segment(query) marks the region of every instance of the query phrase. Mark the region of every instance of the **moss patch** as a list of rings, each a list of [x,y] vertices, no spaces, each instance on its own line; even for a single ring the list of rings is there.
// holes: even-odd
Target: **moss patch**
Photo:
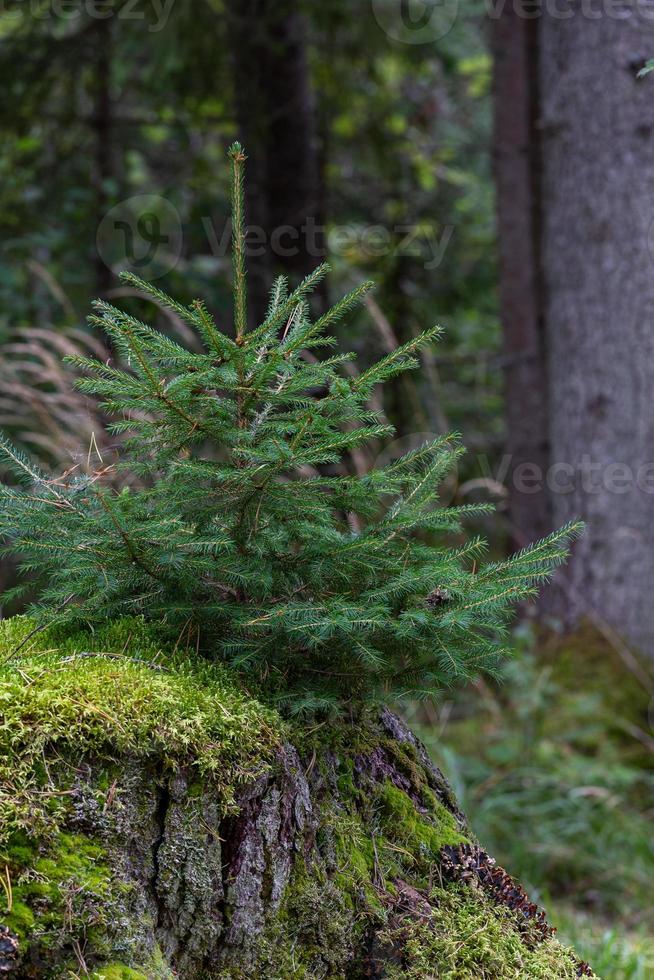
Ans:
[[[361,908],[364,895],[368,914],[374,917],[384,910],[380,895],[394,891],[394,879],[409,877],[417,883],[423,884],[430,879],[443,845],[461,843],[467,840],[457,827],[455,817],[438,801],[429,813],[420,812],[407,794],[388,781],[380,787],[378,794],[369,801],[370,808],[365,819],[355,811],[335,813],[331,825],[335,855],[334,880],[352,908]]]
[[[110,875],[103,849],[82,836],[62,832],[53,839],[47,849],[41,852],[35,844],[31,846],[23,834],[10,840],[4,851],[5,869],[11,883],[11,900],[6,902],[10,909],[4,917],[5,924],[21,938],[34,927],[37,914],[39,931],[43,934],[59,929],[62,924],[64,904],[67,904],[66,913],[70,923],[92,924],[94,916],[85,917],[83,905],[74,899],[83,895],[84,904],[102,903],[108,898]]]
[[[0,669],[0,841],[18,829],[42,834],[56,824],[66,800],[48,793],[47,759],[73,747],[77,756],[120,755],[138,758],[156,758],[171,769],[185,762],[219,782],[227,806],[232,802],[235,786],[268,764],[283,727],[278,717],[241,692],[224,668],[168,651],[157,640],[157,634],[140,620],[130,618],[93,632],[60,638],[46,632],[37,635]],[[22,616],[0,622],[0,662],[10,656],[28,636],[33,624]]]
[[[152,980],[146,974],[140,971],[121,964],[107,964],[92,974],[92,980]]]
[[[469,888],[450,885],[436,889],[441,848],[468,840],[436,771],[428,768],[416,747],[370,714],[357,724],[321,727],[313,732],[289,730],[277,715],[245,693],[228,671],[166,646],[157,631],[136,618],[76,636],[30,632],[32,625],[26,618],[0,622],[0,874],[6,868],[4,894],[0,890],[0,919],[18,936],[25,979],[89,976],[94,980],[171,980],[176,974],[230,980],[258,976],[265,980],[369,977],[379,952],[387,977],[562,979],[577,976],[574,956],[551,940],[528,949],[514,915]],[[282,863],[285,848],[293,848],[289,882],[260,937],[229,953],[229,963],[217,963],[229,941],[229,890],[233,871],[237,824],[253,834],[244,853],[257,889],[267,879],[258,866],[274,853]],[[303,748],[297,778],[268,782],[255,779],[273,768],[277,751],[286,739]],[[256,791],[236,813],[237,790],[244,781],[260,786],[271,807],[267,824],[256,809]],[[281,823],[296,820],[296,837],[279,838],[274,813]],[[418,914],[408,914],[403,903],[408,893],[416,898]],[[265,848],[257,853],[257,831],[264,835]]]
[[[432,805],[427,814],[421,814],[407,794],[388,781],[380,792],[381,822],[385,836],[394,843],[415,854],[415,859],[422,863],[426,862],[432,863],[437,860],[441,848],[446,845],[454,845],[465,842],[467,838],[461,833],[454,816],[445,806],[432,797]]]
[[[269,925],[260,943],[256,974],[263,978],[295,977],[310,980],[329,977],[334,978],[357,975],[353,970],[356,949],[361,937],[363,927],[344,895],[335,884],[323,875],[320,868],[307,869],[301,862],[291,883],[282,908]],[[241,972],[237,970],[225,975],[231,980],[238,980],[254,975],[249,971]]]
[[[47,631],[29,636],[34,624],[20,617],[0,622],[0,866],[7,881],[0,897],[0,919],[19,937],[21,950],[37,967],[37,976],[64,976],[67,969],[78,970],[88,948],[89,964],[114,959],[115,948],[129,946],[125,932],[129,887],[117,876],[110,844],[110,820],[106,814],[127,761],[162,773],[183,771],[210,787],[225,813],[232,811],[238,784],[269,769],[284,730],[279,717],[243,693],[224,669],[196,660],[188,651],[176,652],[162,644],[156,632],[137,619],[124,620],[100,630],[63,637]],[[98,972],[109,980],[170,975],[157,972],[142,973],[115,961]],[[86,779],[80,769],[92,760],[93,782]]]
[[[525,947],[511,913],[491,906],[486,900],[464,887],[434,889],[430,895],[431,912],[420,922],[402,923],[382,934],[382,942],[400,949],[401,964],[390,967],[387,973],[388,980],[424,980],[428,977],[437,977],[441,980],[533,980],[571,980],[578,977],[578,962],[572,953],[554,940],[548,940],[532,950]]]
[[[4,924],[19,938],[19,948],[23,951],[29,949],[29,960],[39,976],[55,975],[63,963],[74,964],[87,942],[92,946],[94,959],[111,952],[110,928],[113,921],[120,919],[125,901],[126,887],[112,875],[107,854],[103,848],[85,836],[61,831],[51,836],[46,845],[39,845],[22,833],[16,834],[6,843],[2,857],[7,881],[6,912],[2,917]]]

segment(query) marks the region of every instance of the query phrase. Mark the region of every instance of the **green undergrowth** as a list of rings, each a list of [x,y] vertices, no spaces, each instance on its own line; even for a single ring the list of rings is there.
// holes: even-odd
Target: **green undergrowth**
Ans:
[[[654,760],[648,690],[609,642],[587,625],[572,637],[537,641],[526,629],[516,639],[516,653],[499,686],[482,685],[456,696],[443,711],[428,718],[420,707],[410,721],[452,779],[457,796],[485,847],[524,884],[531,896],[547,907],[563,938],[593,964],[599,974],[613,980],[644,980],[654,975],[654,910],[651,900],[654,859],[651,816],[654,811]]]
[[[553,904],[553,919],[557,924],[561,941],[572,945],[579,956],[592,963],[598,975],[609,980],[650,980],[654,975],[654,934],[646,925],[633,930],[617,916],[612,922],[573,908]]]

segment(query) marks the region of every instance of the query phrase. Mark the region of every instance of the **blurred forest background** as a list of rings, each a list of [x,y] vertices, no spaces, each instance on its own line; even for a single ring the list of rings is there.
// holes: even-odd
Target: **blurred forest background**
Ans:
[[[482,682],[434,707],[415,705],[409,717],[451,778],[482,842],[549,908],[564,937],[606,978],[654,978],[654,912],[650,898],[654,863],[654,741],[649,703],[654,693],[654,620],[649,593],[654,565],[651,482],[654,281],[650,241],[654,185],[652,87],[636,73],[654,51],[654,26],[633,16],[560,19],[543,7],[540,18],[526,17],[521,2],[490,7],[477,0],[414,3],[387,0],[5,0],[0,15],[0,229],[0,425],[52,470],[101,465],[115,450],[97,407],[73,393],[60,355],[81,347],[111,357],[84,323],[93,296],[117,298],[184,340],[183,325],[118,283],[117,272],[128,266],[184,301],[200,296],[224,320],[230,316],[226,147],[239,136],[249,152],[249,270],[253,316],[261,311],[266,286],[279,270],[297,280],[326,256],[333,269],[326,289],[332,297],[366,277],[379,286],[359,316],[342,328],[341,342],[371,360],[438,320],[446,334],[417,375],[391,385],[384,408],[398,430],[395,444],[350,461],[355,473],[446,430],[459,430],[469,451],[443,501],[493,500],[499,512],[482,528],[497,553],[533,539],[574,514],[590,521],[589,533],[538,612],[526,611],[515,634],[515,657],[498,686]],[[3,586],[12,582],[9,564],[2,569]]]

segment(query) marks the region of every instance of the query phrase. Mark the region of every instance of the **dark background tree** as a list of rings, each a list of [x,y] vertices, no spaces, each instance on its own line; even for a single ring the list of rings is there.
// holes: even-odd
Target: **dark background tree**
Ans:
[[[552,458],[575,466],[574,491],[553,493],[553,520],[572,510],[586,514],[591,528],[570,570],[571,601],[599,612],[609,624],[650,656],[654,655],[654,614],[647,584],[654,571],[654,531],[652,523],[651,447],[654,441],[654,422],[650,394],[654,380],[654,262],[650,243],[654,181],[649,162],[654,113],[650,90],[634,77],[654,41],[654,25],[637,16],[589,23],[575,17],[564,23],[548,17],[543,20],[540,63],[542,100],[543,166],[543,262],[545,281],[545,316],[550,378],[550,434]]]
[[[546,534],[551,527],[551,502],[545,486],[526,492],[533,466],[545,474],[549,462],[548,403],[541,250],[541,227],[542,219],[539,63],[539,22],[525,16],[526,8],[511,5],[494,24],[494,154],[499,232],[499,288],[504,342],[507,433],[504,449],[510,462],[506,476],[509,490],[512,538],[518,546]]]
[[[261,322],[266,308],[269,284],[277,273],[283,272],[297,281],[305,277],[325,254],[323,178],[314,99],[309,72],[305,18],[298,0],[248,0],[242,2],[232,1],[228,8],[229,36],[233,62],[233,81],[238,132],[249,153],[251,174],[248,186],[248,213],[250,222],[262,231],[260,238],[252,237],[254,255],[250,257],[249,268],[252,301],[251,312],[253,323]],[[307,222],[313,223],[315,242],[307,243]]]
[[[496,151],[501,267],[500,289],[507,364],[507,451],[511,456],[509,479],[512,518],[518,537],[529,540],[573,514],[585,517],[590,528],[548,607],[569,623],[588,617],[620,635],[648,655],[654,655],[654,622],[648,585],[653,569],[651,453],[653,416],[648,399],[654,376],[651,323],[654,262],[651,246],[652,196],[648,145],[654,121],[651,93],[636,76],[654,42],[654,28],[639,17],[586,19],[580,13],[565,19],[550,13],[535,21],[507,8],[496,26]],[[541,492],[534,489],[540,472]]]

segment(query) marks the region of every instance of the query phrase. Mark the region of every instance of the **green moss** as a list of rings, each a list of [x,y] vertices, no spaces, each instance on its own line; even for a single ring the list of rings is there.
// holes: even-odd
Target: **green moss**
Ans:
[[[388,781],[383,787],[380,794],[380,802],[382,810],[382,825],[385,835],[391,840],[415,855],[416,860],[436,861],[442,847],[446,845],[454,845],[465,842],[467,838],[460,831],[454,816],[445,806],[433,798],[433,803],[428,816],[421,814],[407,794]]]
[[[34,792],[48,786],[49,775],[43,759],[73,749],[77,755],[113,757],[116,753],[137,758],[155,758],[170,768],[186,763],[218,782],[227,807],[233,800],[235,786],[248,774],[267,765],[283,728],[280,719],[254,700],[245,696],[224,668],[168,651],[157,642],[157,634],[138,619],[127,619],[95,631],[61,638],[46,632],[34,635],[0,671],[0,841],[15,830],[31,828],[41,834],[58,823],[64,801],[54,793]],[[10,656],[28,636],[33,626],[28,619],[20,617],[0,622],[0,662]]]
[[[410,742],[401,742],[391,738],[385,738],[380,743],[398,771],[408,778],[416,795],[423,795],[427,789],[425,782],[424,768],[419,761],[415,747]]]
[[[339,774],[337,781],[337,787],[340,796],[346,799],[353,800],[356,796],[358,792],[354,781],[353,768],[354,767],[350,766]]]
[[[437,977],[441,980],[545,980],[572,980],[578,976],[578,963],[573,953],[554,940],[548,940],[531,949],[525,946],[512,913],[492,906],[483,898],[463,886],[434,890],[430,897],[434,909],[425,921],[404,922],[387,931],[381,937],[388,947],[400,951],[402,966],[391,966],[387,973],[388,980],[422,980],[426,977]]]
[[[113,960],[95,968],[94,972],[90,975],[92,980],[175,980],[175,975],[165,961],[158,945],[146,965],[135,967]]]
[[[438,800],[429,814],[421,813],[407,794],[388,781],[381,788],[376,798],[370,801],[370,814],[365,823],[360,813],[340,811],[332,816],[331,827],[336,863],[333,879],[348,907],[373,920],[385,919],[384,897],[394,892],[394,881],[399,878],[422,883],[431,877],[442,847],[447,844],[458,844],[467,840],[458,828],[454,817]]]
[[[373,883],[375,876],[375,853],[377,845],[359,816],[340,814],[335,822],[333,836],[335,851],[336,867],[333,879],[349,908],[353,909],[361,906],[363,896],[369,909],[377,909],[378,903]]]
[[[136,970],[119,963],[111,963],[103,966],[91,975],[92,980],[151,980],[153,979],[140,970]]]
[[[104,849],[84,836],[61,831],[49,839],[46,844],[30,843],[23,833],[9,840],[2,856],[11,885],[11,901],[7,901],[7,911],[2,917],[5,924],[18,936],[20,948],[41,965],[43,975],[57,974],[60,965],[74,960],[74,942],[91,941],[95,957],[111,949],[110,927],[124,903],[125,886],[113,878]]]
[[[454,815],[436,796],[427,783],[424,767],[413,744],[381,736],[373,715],[369,717],[364,712],[355,725],[322,726],[302,738],[304,751],[318,760],[328,758],[337,762],[336,784],[341,804],[331,815],[327,815],[321,831],[328,839],[322,843],[326,851],[333,850],[335,858],[334,881],[342,892],[349,907],[361,909],[362,904],[372,916],[384,913],[379,898],[380,889],[392,892],[394,878],[407,876],[421,880],[430,878],[443,846],[466,842],[468,838],[461,830]],[[407,781],[411,797],[388,779],[372,796],[360,792],[355,775],[355,765],[381,749],[390,768]]]
[[[307,868],[300,862],[288,888],[282,907],[267,929],[260,944],[257,975],[265,979],[295,977],[310,980],[327,977],[336,979],[355,975],[352,971],[354,952],[366,924],[354,913],[346,893],[339,889],[336,883],[326,878],[319,867]],[[224,976],[237,980],[254,975],[251,969],[241,972],[237,970]]]
[[[20,941],[29,935],[35,924],[35,918],[34,914],[29,906],[15,897],[14,897],[11,904],[11,911],[4,914],[3,919],[4,924],[18,937]]]
[[[106,959],[112,964],[103,969],[107,979],[170,976],[166,970],[148,966],[145,974],[113,961],[116,952],[133,948],[139,925],[129,921],[129,887],[118,877],[109,847],[111,818],[105,814],[108,796],[123,776],[128,759],[159,772],[186,770],[194,776],[191,795],[199,795],[202,784],[211,786],[225,813],[231,811],[239,782],[269,767],[284,730],[280,719],[243,692],[225,669],[197,660],[190,651],[176,652],[161,644],[158,632],[137,619],[120,621],[100,630],[64,636],[51,631],[30,635],[33,625],[20,617],[0,622],[0,868],[6,867],[12,893],[0,898],[0,918],[18,936],[22,953],[42,963],[42,976],[62,976],[76,968],[76,949],[85,948],[90,965]],[[79,777],[81,760],[93,760],[93,784]],[[80,820],[90,833],[72,831]]]

